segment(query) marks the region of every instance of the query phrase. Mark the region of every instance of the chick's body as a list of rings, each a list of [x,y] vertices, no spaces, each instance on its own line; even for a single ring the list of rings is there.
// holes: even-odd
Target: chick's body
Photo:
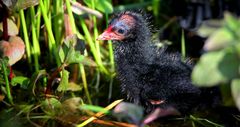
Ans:
[[[201,93],[201,89],[198,88],[192,85],[190,76],[192,70],[192,66],[190,62],[182,62],[180,54],[176,53],[177,54],[168,53],[164,50],[167,48],[159,48],[154,45],[151,41],[151,33],[147,23],[145,19],[141,14],[133,12],[128,11],[115,15],[111,21],[107,30],[103,34],[99,36],[99,39],[104,40],[113,40],[114,47],[114,51],[115,59],[117,66],[118,77],[121,82],[121,88],[123,93],[127,95],[127,97],[130,101],[145,107],[146,112],[150,112],[157,107],[165,108],[170,107],[174,107],[179,111],[184,114],[191,110],[199,104]]]

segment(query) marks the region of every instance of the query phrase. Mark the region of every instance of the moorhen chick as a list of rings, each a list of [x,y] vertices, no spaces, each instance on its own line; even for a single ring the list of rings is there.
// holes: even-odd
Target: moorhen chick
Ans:
[[[150,30],[146,16],[144,16],[140,13],[130,11],[126,11],[114,15],[109,24],[109,26],[98,38],[98,40],[112,40],[114,45],[114,54],[117,67],[118,77],[121,83],[121,90],[131,102],[143,106],[148,114],[158,107],[162,109],[174,108],[182,114],[185,114],[191,111],[197,107],[208,106],[216,102],[216,98],[212,90],[201,89],[193,85],[190,77],[193,66],[189,59],[184,62],[180,60],[182,56],[178,53],[168,53],[165,47],[159,48],[152,41],[152,34]]]

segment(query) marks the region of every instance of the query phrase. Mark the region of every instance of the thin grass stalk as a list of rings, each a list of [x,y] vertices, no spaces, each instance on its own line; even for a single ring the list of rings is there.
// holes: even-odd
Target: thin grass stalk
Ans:
[[[81,76],[82,76],[83,85],[86,96],[89,104],[92,104],[92,101],[89,93],[88,86],[86,78],[85,70],[83,64],[79,64]]]
[[[36,24],[35,25],[36,29],[36,33],[38,40],[40,36],[40,30],[41,16],[41,9],[39,5],[37,8],[37,12],[35,18],[36,16]]]
[[[85,70],[83,64],[79,63],[79,66],[82,79],[83,83],[84,90],[87,97],[88,103],[91,104],[92,104],[92,101],[89,93],[87,80],[86,77]],[[69,0],[65,0],[66,5],[68,14],[70,19],[70,24],[72,28],[74,34],[77,34],[77,31],[75,22],[72,12],[70,2]]]
[[[63,30],[64,17],[63,14],[64,16],[63,4],[63,0],[58,0],[54,2],[53,3],[53,14],[56,14],[53,17],[53,23],[54,23],[53,27],[54,33],[56,40],[57,45],[60,45],[62,41],[60,40],[62,40]]]
[[[98,30],[97,25],[96,16],[92,15],[91,18],[93,22],[94,28],[93,27],[94,32],[94,36],[96,51],[98,55],[97,56],[99,60],[99,66],[103,66],[104,67],[103,63],[102,62],[100,49],[100,45],[99,41],[96,40],[98,36]],[[101,71],[97,70],[97,74],[98,76],[96,82],[96,87],[97,91],[99,91],[100,77],[100,72]],[[91,8],[94,9],[95,9],[95,4],[94,0],[91,0]]]
[[[31,23],[32,29],[33,43],[33,47],[34,47],[36,51],[38,56],[42,55],[41,54],[40,47],[37,37],[37,31],[36,33],[37,29],[35,26],[36,26],[36,21],[37,21],[35,17],[35,11],[33,6],[31,7],[30,8],[31,17],[32,25]]]
[[[186,58],[186,52],[185,41],[184,30],[182,30],[181,41],[181,48],[182,60],[183,62]]]
[[[115,64],[114,59],[113,46],[111,41],[109,39],[108,43],[109,55],[109,56],[111,68],[111,72],[115,72]],[[108,19],[108,14],[106,14],[105,18],[107,19],[105,20],[108,21],[109,17]],[[108,26],[107,22],[106,22],[106,26]]]
[[[157,17],[159,16],[159,6],[160,0],[154,0],[152,1],[153,13],[155,17]],[[158,19],[159,18],[157,18],[157,19]]]
[[[4,78],[6,86],[7,97],[11,105],[12,104],[13,106],[14,102],[13,104],[13,99],[11,93],[9,81],[8,79],[7,68],[5,65],[4,61],[1,61],[2,66],[3,70]]]
[[[24,34],[24,40],[26,48],[26,51],[28,63],[30,65],[32,63],[31,54],[31,47],[30,49],[31,45],[29,41],[28,33],[27,29],[26,22],[24,14],[24,11],[21,9],[19,13],[20,13],[20,18],[22,26],[23,36]]]
[[[108,96],[108,100],[111,100],[112,96],[113,82],[114,75],[113,74],[115,71],[115,69],[114,56],[112,43],[109,39],[108,43],[109,55],[111,70],[112,75],[110,76],[109,91]],[[106,21],[109,21],[108,20],[108,15],[107,13],[105,17]],[[106,26],[108,26],[108,23],[106,22]]]
[[[67,13],[68,13],[70,20],[70,25],[71,23],[73,33],[76,34],[77,32],[74,18],[71,8],[70,1],[69,0],[65,0],[66,5],[67,9]]]
[[[40,46],[37,38],[35,24],[36,20],[35,22],[35,14],[34,7],[31,7],[30,10],[31,19],[32,23],[31,21],[32,33],[32,38],[33,48],[32,46],[33,50],[34,62],[35,71],[39,71],[39,64],[38,60],[39,62],[40,52]]]
[[[93,23],[94,27],[94,38],[95,42],[94,40],[96,49],[98,60],[98,65],[99,65],[101,70],[105,73],[107,74],[108,73],[106,69],[103,64],[101,57],[100,47],[100,43],[96,40],[98,36],[98,30],[97,25],[96,16],[92,16]],[[94,0],[91,1],[92,7],[92,9],[95,9],[95,4]]]
[[[48,35],[50,42],[49,42],[51,45],[51,47],[49,47],[50,53],[53,54],[54,54],[56,61],[57,65],[60,66],[60,60],[57,54],[56,46],[56,42],[54,37],[53,34],[51,25],[50,21],[51,22],[47,16],[46,8],[45,7],[42,1],[43,0],[39,0],[39,2],[40,6],[44,21],[45,25]]]
[[[86,24],[85,23],[83,19],[80,20],[80,25],[81,25],[87,41],[90,47],[90,49],[93,54],[93,56],[96,61],[96,62],[100,68],[100,70],[106,74],[108,74],[108,73],[107,69],[103,66],[103,63],[102,65],[100,61],[102,60],[99,60],[98,54],[94,43],[92,39],[91,35],[88,29]]]
[[[98,36],[98,31],[97,27],[96,16],[91,16],[93,22],[94,28],[93,27],[94,33],[94,38],[95,42],[94,40],[96,49],[98,60],[99,58],[99,63],[102,67],[103,65],[101,58],[100,46],[98,41],[96,41],[96,40]],[[95,4],[94,0],[91,0],[91,8],[94,9],[95,9]]]

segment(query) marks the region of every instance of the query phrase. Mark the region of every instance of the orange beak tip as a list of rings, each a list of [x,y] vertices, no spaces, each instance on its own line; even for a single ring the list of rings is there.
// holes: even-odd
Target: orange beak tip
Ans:
[[[105,40],[104,36],[101,34],[101,36],[100,34],[96,40]]]

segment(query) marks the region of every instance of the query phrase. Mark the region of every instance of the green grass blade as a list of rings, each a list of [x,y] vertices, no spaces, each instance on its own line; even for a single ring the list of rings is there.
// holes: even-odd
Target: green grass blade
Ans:
[[[26,51],[28,63],[31,64],[32,63],[31,54],[31,47],[30,49],[31,45],[29,41],[28,33],[27,29],[26,22],[24,14],[24,12],[21,8],[20,13],[20,18],[22,26],[23,36],[24,34],[24,40],[26,47]]]
[[[49,46],[50,52],[50,53],[54,55],[56,60],[57,65],[60,66],[60,58],[59,60],[56,48],[56,44],[55,39],[53,35],[51,24],[51,20],[48,18],[47,14],[48,14],[44,5],[42,1],[43,0],[39,0],[39,2],[41,10],[45,25],[48,35],[50,42],[49,41],[50,45],[50,48]]]
[[[185,41],[184,30],[182,30],[181,39],[181,48],[182,60],[183,62],[186,58],[186,52]]]
[[[38,60],[39,62],[40,52],[40,47],[37,37],[35,25],[36,21],[35,20],[35,14],[34,7],[31,7],[30,10],[31,19],[32,23],[31,21],[32,35],[32,40],[33,46],[32,50],[33,48],[34,63],[35,71],[39,71],[39,64]]]
[[[14,102],[13,104],[13,99],[11,93],[9,79],[8,81],[7,67],[6,68],[5,64],[3,60],[1,62],[4,76],[4,78],[6,86],[7,97],[11,105],[12,104],[13,106]]]

